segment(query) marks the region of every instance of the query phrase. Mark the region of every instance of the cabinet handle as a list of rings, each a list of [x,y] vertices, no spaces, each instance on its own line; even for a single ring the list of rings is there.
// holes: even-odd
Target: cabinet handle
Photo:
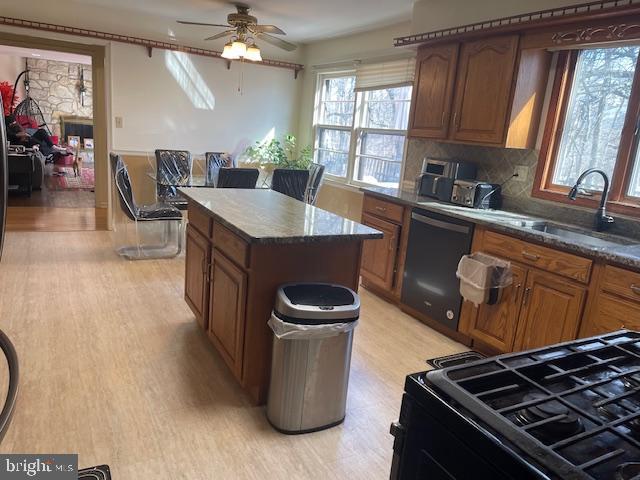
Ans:
[[[522,251],[521,253],[524,258],[532,261],[536,261],[540,259],[539,255],[533,254],[526,251]]]
[[[395,236],[391,236],[389,240],[389,251],[391,251],[395,250],[395,245],[396,241]]]
[[[388,210],[384,207],[377,206],[374,208],[378,211],[382,212],[386,212]]]
[[[522,285],[521,284],[517,284],[515,287],[514,296],[514,303],[516,303],[518,298],[519,289],[520,289]]]
[[[524,292],[523,305],[524,306],[526,306],[528,302],[530,294],[531,288],[529,287],[527,287]]]
[[[444,126],[445,122],[446,113],[444,110],[442,113],[441,126]]]
[[[207,267],[206,260],[204,257],[201,262],[201,270],[203,275],[206,275],[207,273],[208,268]]]
[[[453,119],[453,123],[454,127],[458,128],[457,117],[457,111],[455,111],[454,114]]]
[[[631,284],[630,287],[630,288],[634,294],[640,295],[640,285],[635,284]]]

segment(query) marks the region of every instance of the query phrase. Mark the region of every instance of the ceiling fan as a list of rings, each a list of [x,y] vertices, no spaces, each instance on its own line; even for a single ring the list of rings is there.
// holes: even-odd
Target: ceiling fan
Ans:
[[[179,24],[221,27],[228,29],[204,39],[208,41],[231,36],[231,40],[224,46],[222,57],[229,59],[237,59],[242,58],[254,61],[262,61],[260,51],[255,43],[255,39],[259,39],[285,50],[292,51],[298,47],[294,44],[283,40],[270,34],[287,35],[284,31],[277,26],[258,24],[257,18],[249,14],[250,6],[243,4],[235,4],[238,13],[232,13],[227,16],[227,24],[217,24],[177,20]]]

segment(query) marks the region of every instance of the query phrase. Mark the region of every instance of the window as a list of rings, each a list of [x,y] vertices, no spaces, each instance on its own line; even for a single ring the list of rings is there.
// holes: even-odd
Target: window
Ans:
[[[356,93],[356,74],[351,74],[320,76],[315,132],[315,153],[317,162],[325,165],[327,173],[347,181],[387,186],[398,186],[400,181],[411,97],[411,86],[400,86],[366,90]]]
[[[340,177],[346,177],[356,101],[355,86],[355,76],[325,77],[322,82],[321,98],[319,108],[319,118],[316,133],[316,162],[325,165],[326,173]]]
[[[551,100],[547,127],[543,141],[537,184],[534,188],[534,196],[565,201],[566,194],[582,172],[590,168],[605,170],[612,182],[610,201],[615,204],[640,205],[640,156],[638,152],[637,131],[640,102],[640,86],[636,80],[640,47],[635,45],[620,45],[606,48],[591,48],[559,53],[557,71]],[[598,197],[603,188],[603,179],[597,175],[590,175],[581,186]],[[579,199],[586,206],[596,200]]]

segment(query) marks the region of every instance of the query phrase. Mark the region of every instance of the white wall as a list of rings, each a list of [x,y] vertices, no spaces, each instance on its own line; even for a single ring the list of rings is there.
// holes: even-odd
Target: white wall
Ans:
[[[5,81],[13,85],[20,72],[24,71],[25,65],[25,59],[21,57],[10,55],[0,54],[0,82]],[[18,102],[24,99],[24,87],[21,79],[17,89],[17,94],[19,97]]]
[[[585,0],[417,0],[414,4],[411,26],[411,33],[421,33],[488,20],[575,4],[585,3]]]
[[[228,71],[224,61],[169,51],[155,50],[151,59],[144,48],[117,43],[111,45],[111,78],[112,146],[114,150],[131,151],[146,151],[162,148],[188,149],[194,153],[209,151],[236,151],[240,145],[246,145],[274,134],[278,136],[295,130],[297,91],[303,80],[295,80],[292,70],[234,63]],[[123,128],[115,128],[115,116],[123,117]],[[237,91],[242,83],[242,92]]]

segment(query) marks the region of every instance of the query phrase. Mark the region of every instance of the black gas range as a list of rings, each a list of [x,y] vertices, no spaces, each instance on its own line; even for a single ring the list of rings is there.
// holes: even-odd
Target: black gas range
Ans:
[[[513,354],[508,354],[438,370],[407,376],[399,421],[391,426],[395,438],[391,479],[467,479],[640,479],[640,332],[620,331],[615,333]]]

